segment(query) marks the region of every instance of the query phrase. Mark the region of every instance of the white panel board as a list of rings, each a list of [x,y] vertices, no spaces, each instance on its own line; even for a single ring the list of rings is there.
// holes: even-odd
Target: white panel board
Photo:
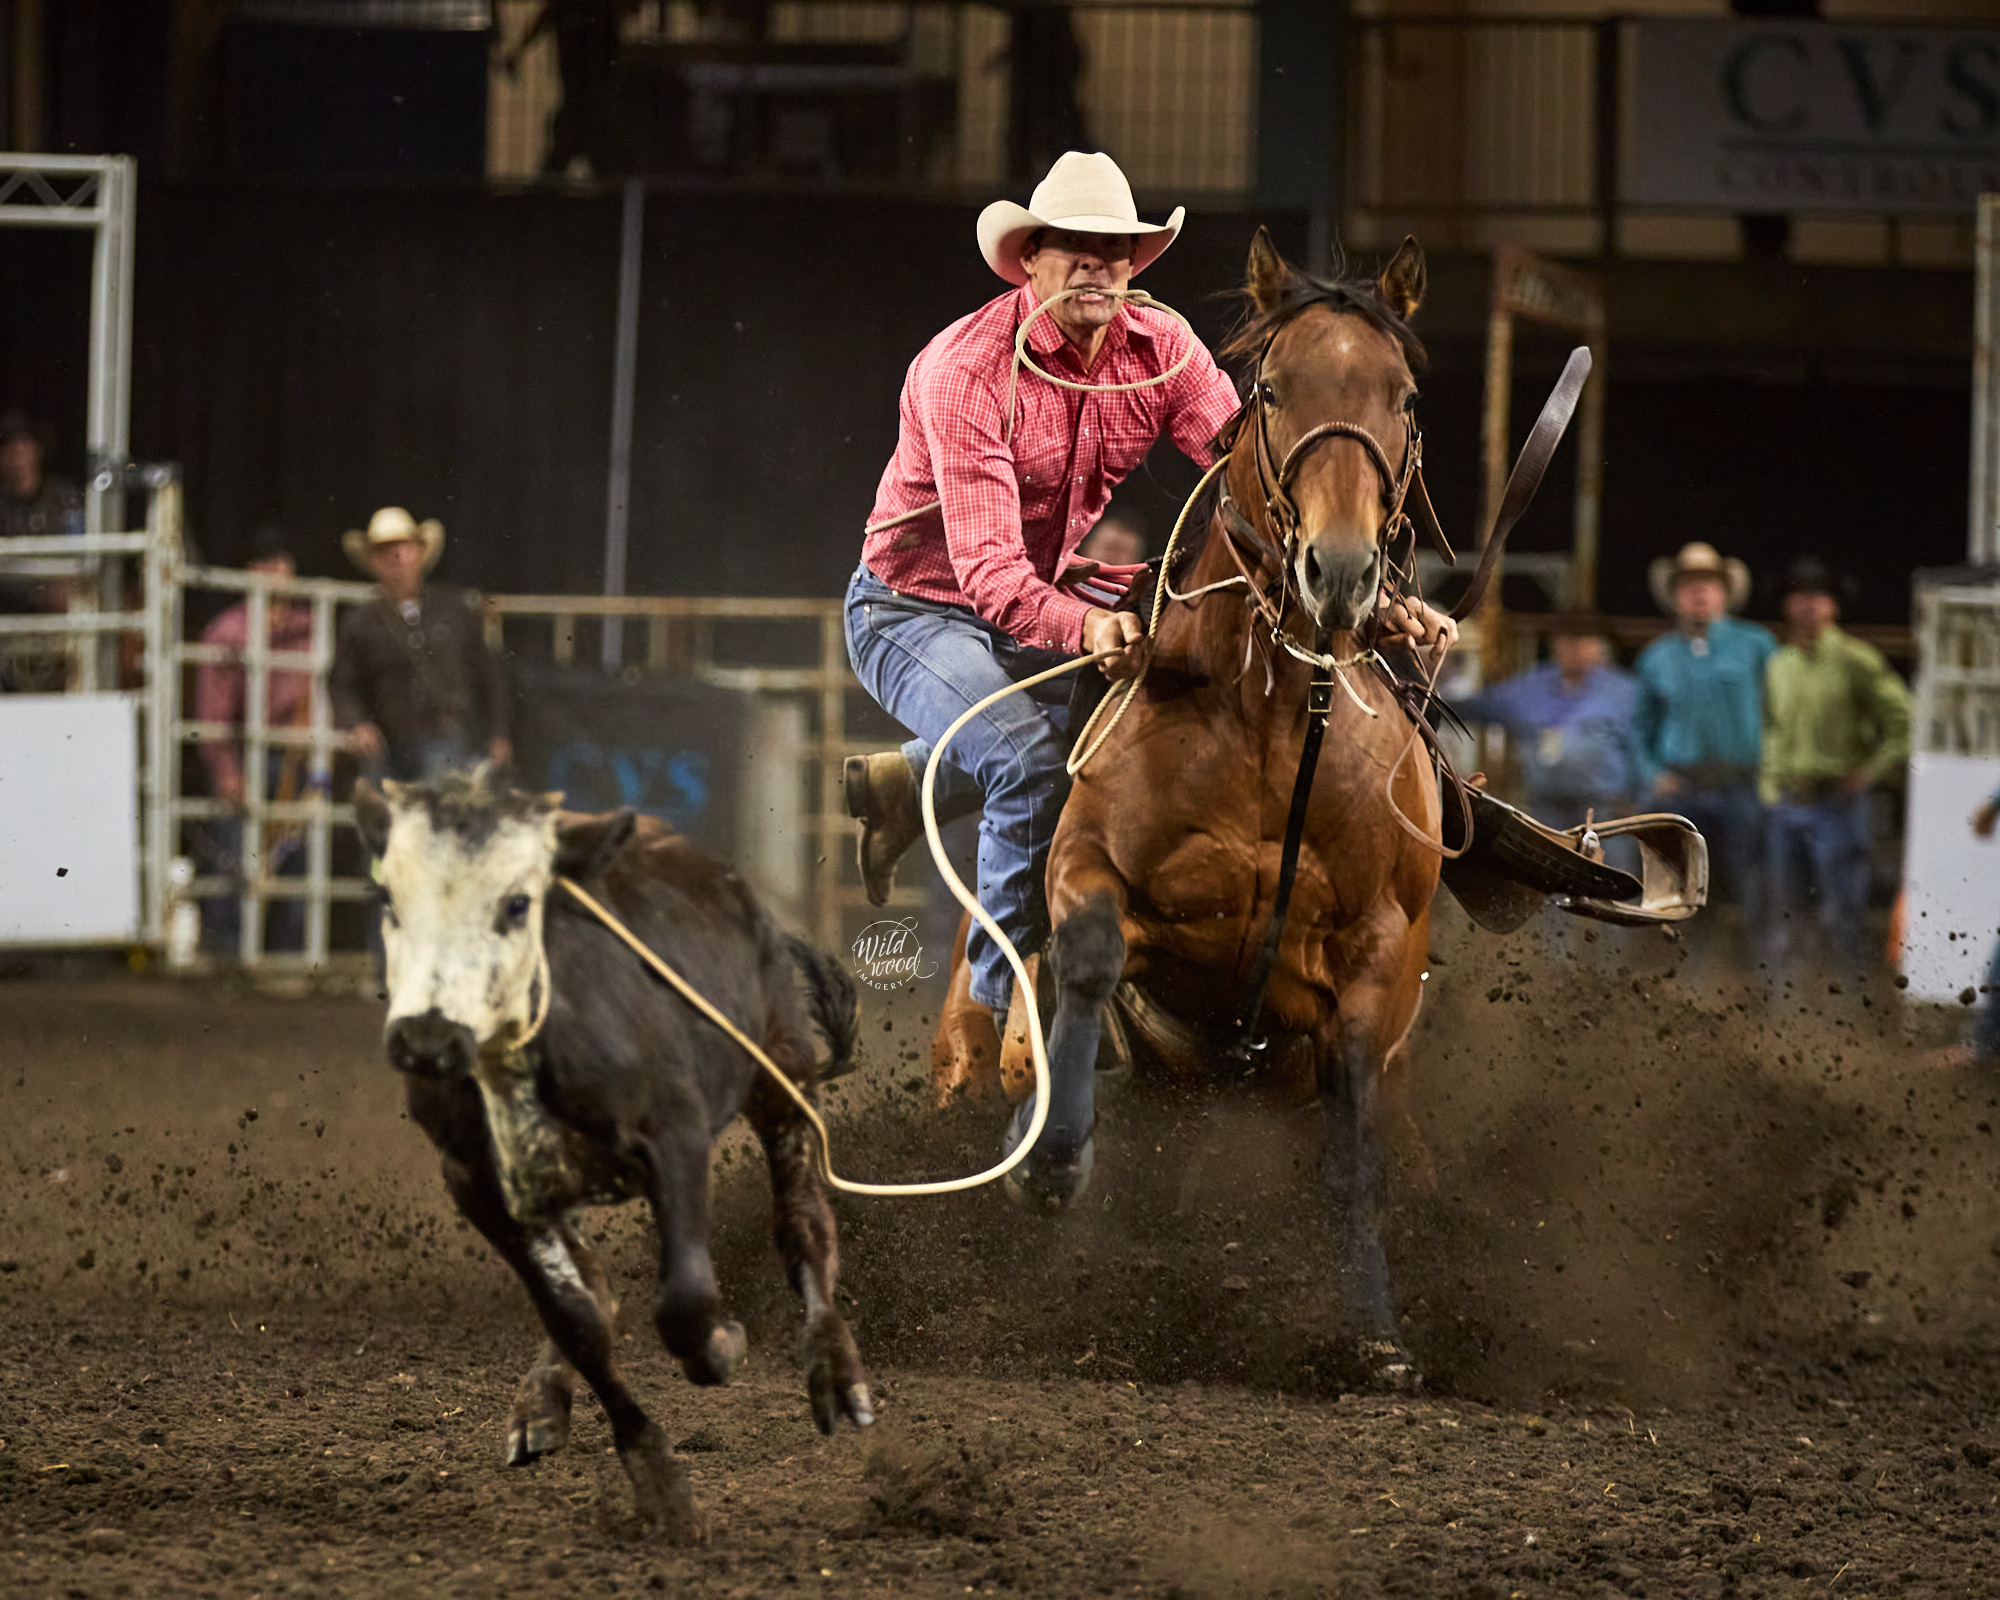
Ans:
[[[1905,923],[1901,966],[1913,998],[1937,1001],[1955,1000],[1965,988],[1981,983],[2000,922],[2000,837],[1984,840],[1974,837],[1968,819],[2000,786],[2000,759],[1919,753],[1912,757],[1905,848]]]
[[[127,943],[139,938],[138,696],[125,694],[0,695],[0,945],[25,946]]]

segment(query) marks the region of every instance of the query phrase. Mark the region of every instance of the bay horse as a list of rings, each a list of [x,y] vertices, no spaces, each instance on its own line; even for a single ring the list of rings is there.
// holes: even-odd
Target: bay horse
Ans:
[[[1422,348],[1408,324],[1425,294],[1423,251],[1407,239],[1376,279],[1317,280],[1285,263],[1261,228],[1248,255],[1249,320],[1222,353],[1252,358],[1244,409],[1217,442],[1229,458],[1199,551],[1163,578],[1178,596],[1161,611],[1146,679],[1114,735],[1077,776],[1053,839],[1047,877],[1056,1008],[1049,1046],[1053,1103],[1038,1145],[1019,1171],[1027,1198],[1053,1208],[1078,1194],[1091,1168],[1096,1061],[1114,987],[1149,1041],[1180,1040],[1219,1077],[1227,1044],[1254,1026],[1270,1054],[1306,1060],[1326,1130],[1322,1172],[1342,1232],[1345,1296],[1362,1325],[1362,1354],[1377,1385],[1407,1388],[1418,1380],[1394,1325],[1381,1233],[1387,1179],[1381,1143],[1384,1076],[1419,1011],[1441,855],[1439,783],[1410,718],[1384,679],[1361,662],[1420,447],[1414,412]],[[1242,1017],[1275,902],[1288,809],[1307,734],[1312,667],[1300,654],[1340,661],[1347,692],[1334,691],[1299,851],[1295,887],[1258,1016]],[[962,1043],[941,1035],[933,1059],[941,1079],[967,1073]]]

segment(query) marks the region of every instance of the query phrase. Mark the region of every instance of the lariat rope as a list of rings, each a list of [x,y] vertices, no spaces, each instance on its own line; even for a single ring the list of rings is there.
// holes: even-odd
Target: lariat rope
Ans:
[[[927,841],[945,886],[1002,951],[1022,996],[1035,1082],[1034,1108],[1025,1135],[1004,1159],[982,1172],[954,1179],[902,1184],[867,1183],[843,1178],[832,1169],[830,1135],[816,1105],[769,1055],[586,889],[564,875],[554,881],[707,1019],[750,1056],[797,1106],[817,1135],[822,1174],[831,1189],[877,1196],[923,1196],[965,1191],[1002,1178],[1029,1157],[1045,1127],[1052,1088],[1044,1035],[1030,977],[1018,950],[951,865],[943,846],[935,811],[935,777],[944,752],[967,723],[1001,700],[1072,672],[1119,657],[1124,647],[1078,657],[1008,685],[976,702],[952,722],[931,751],[919,797]],[[1057,387],[1085,393],[1121,392],[1167,383],[1187,366],[1197,346],[1185,317],[1143,293],[1081,286],[1050,297],[1017,327],[1010,379],[1006,438],[1011,442],[1014,402],[1021,365]],[[1189,348],[1171,370],[1157,376],[1126,384],[1094,385],[1057,378],[1026,356],[1026,335],[1034,320],[1064,299],[1090,292],[1167,312],[1190,331]],[[1260,599],[1247,572],[1182,593],[1173,591],[1169,577],[1173,554],[1192,510],[1229,461],[1227,453],[1205,472],[1177,517],[1165,551],[1144,638],[1154,640],[1167,598],[1187,601],[1241,583],[1253,605]],[[1345,659],[1301,647],[1280,627],[1272,627],[1274,639],[1292,656],[1336,678],[1351,701],[1370,717],[1378,716],[1347,681],[1346,670],[1370,662],[1385,666],[1378,651],[1366,648]],[[1079,755],[1065,763],[1075,776],[1105,743],[1138,693],[1151,663],[1149,650],[1106,724]],[[544,1028],[552,1009],[552,979],[545,940],[538,955],[537,982],[540,991],[531,1021],[513,1038],[512,1049],[524,1049]],[[1390,806],[1402,828],[1431,848],[1454,855],[1404,817],[1390,792]],[[872,534],[939,508],[940,499],[866,528]],[[1323,728],[1323,717],[1309,717],[1308,752],[1299,783],[1306,784],[1317,753],[1314,722]],[[1420,737],[1416,729],[1389,773],[1389,788]],[[1426,681],[1426,702],[1432,695],[1448,644],[1440,649]],[[1109,697],[1094,710],[1077,736],[1079,744],[1091,732]],[[1285,465],[1288,469],[1300,451],[1296,445]]]
[[[741,1048],[778,1084],[811,1124],[817,1137],[822,1172],[829,1187],[849,1193],[879,1196],[937,1195],[975,1188],[1004,1176],[1029,1155],[1046,1121],[1051,1083],[1039,1018],[1030,1014],[1030,1028],[1037,1087],[1036,1109],[1026,1136],[1004,1160],[982,1172],[962,1178],[905,1184],[867,1183],[843,1178],[832,1169],[830,1136],[818,1109],[787,1073],[754,1041],[633,932],[614,912],[572,879],[558,875],[555,882],[703,1016]],[[1019,953],[947,864],[943,868],[949,887],[1000,946],[1026,991],[1027,974]],[[539,1034],[549,1015],[551,994],[546,942],[538,964],[543,996],[530,1026],[512,1042],[515,1049],[523,1048]],[[932,805],[931,780],[936,763],[927,774],[924,796],[925,819],[933,850],[944,861]],[[1015,687],[1024,687],[1101,660],[1104,656],[1089,656],[1065,663]],[[1002,696],[997,694],[971,708],[944,736],[947,742],[963,723]]]

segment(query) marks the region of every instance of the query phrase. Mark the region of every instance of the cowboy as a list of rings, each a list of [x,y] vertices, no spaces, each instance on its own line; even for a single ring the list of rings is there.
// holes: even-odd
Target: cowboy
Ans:
[[[424,578],[443,553],[444,531],[437,519],[417,523],[404,507],[378,509],[365,530],[348,530],[342,544],[350,560],[377,581],[378,599],[346,614],[339,631],[330,685],[336,725],[349,731],[351,746],[370,772],[404,780],[427,778],[486,759],[501,766],[510,760],[508,693],[499,666],[485,646],[478,595]]]
[[[1761,904],[1762,813],[1757,788],[1762,739],[1764,669],[1777,644],[1767,629],[1734,617],[1749,596],[1750,580],[1745,564],[1698,540],[1649,567],[1649,585],[1656,603],[1675,618],[1676,627],[1644,648],[1634,665],[1639,687],[1632,746],[1636,778],[1650,793],[1654,808],[1687,816],[1712,842],[1724,877],[1751,927],[1757,926]]]
[[[849,813],[860,821],[860,870],[871,903],[886,904],[897,859],[922,831],[917,790],[933,744],[976,701],[1081,653],[1117,652],[1101,666],[1110,679],[1136,672],[1144,629],[1137,615],[1113,609],[1137,571],[1071,559],[1120,482],[1163,434],[1201,465],[1213,461],[1211,442],[1239,409],[1236,391],[1198,339],[1172,316],[1122,300],[1127,284],[1171,246],[1185,218],[1178,207],[1163,225],[1140,222],[1126,178],[1108,155],[1070,152],[1059,158],[1025,207],[999,200],[981,212],[975,232],[983,259],[1012,288],[934,337],[911,364],[900,400],[900,441],[881,479],[860,562],[845,596],[849,650],[859,680],[889,713],[918,736],[898,751],[849,759],[845,774]],[[1046,940],[1045,861],[1066,791],[1070,685],[1060,680],[990,706],[957,734],[936,781],[940,821],[985,807],[978,853],[979,900],[1024,955]],[[1004,1019],[1013,979],[997,946],[976,926],[967,945],[972,996]],[[1428,643],[1447,625],[1428,611],[1411,628]],[[1025,363],[1015,364],[1016,333],[1026,321]]]
[[[1909,756],[1912,697],[1878,650],[1837,627],[1842,594],[1852,594],[1853,582],[1814,555],[1795,559],[1784,577],[1782,605],[1789,639],[1768,661],[1760,788],[1767,811],[1767,858],[1772,904],[1765,954],[1775,966],[1789,955],[1789,919],[1799,907],[1800,857],[1810,856],[1829,952],[1851,971],[1863,969],[1871,958],[1866,916],[1874,824],[1869,791],[1903,767]]]

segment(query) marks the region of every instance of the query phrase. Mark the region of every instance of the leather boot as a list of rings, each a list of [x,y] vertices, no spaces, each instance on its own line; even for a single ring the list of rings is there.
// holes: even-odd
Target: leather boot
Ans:
[[[847,813],[862,824],[858,835],[859,867],[869,903],[879,907],[887,904],[898,859],[923,832],[918,786],[905,757],[899,750],[846,758],[843,769]]]

